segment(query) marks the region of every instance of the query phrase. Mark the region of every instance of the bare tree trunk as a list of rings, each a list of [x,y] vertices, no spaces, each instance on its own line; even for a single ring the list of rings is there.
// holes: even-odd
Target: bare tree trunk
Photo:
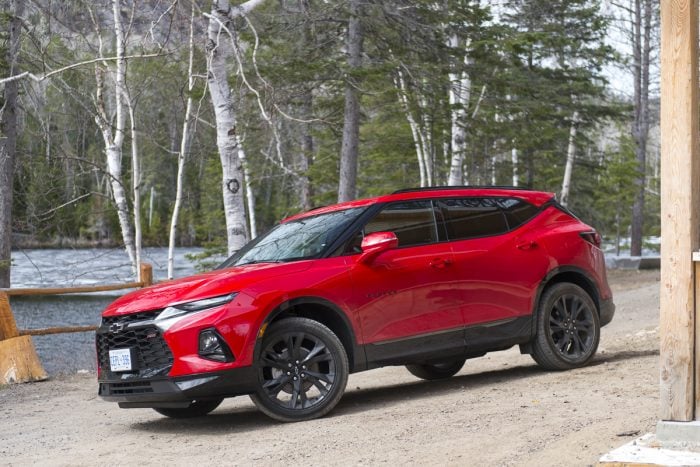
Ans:
[[[116,115],[113,132],[111,119],[106,110],[104,95],[104,71],[98,63],[95,70],[96,82],[96,95],[97,113],[94,118],[101,131],[105,145],[105,152],[107,160],[107,170],[116,207],[123,241],[132,266],[132,270],[134,274],[138,273],[134,235],[130,219],[128,201],[122,178],[122,148],[125,135],[126,116],[124,110],[124,100],[126,96],[126,72],[125,41],[121,15],[121,9],[120,0],[112,0],[116,46],[116,68],[114,72],[115,88],[115,111]],[[100,53],[102,53],[101,41],[100,43]]]
[[[425,156],[423,152],[423,146],[421,143],[420,129],[418,123],[414,117],[409,105],[408,94],[402,71],[398,69],[395,84],[397,89],[400,102],[410,128],[413,140],[419,167],[420,187],[428,186],[428,180],[425,160]]]
[[[562,184],[560,203],[565,207],[567,206],[570,192],[570,187],[573,168],[575,158],[576,146],[575,141],[577,132],[578,119],[579,115],[577,110],[573,114],[570,126],[569,140],[568,142],[567,157],[565,167],[565,171]]]
[[[308,172],[313,160],[314,146],[314,139],[312,134],[313,104],[313,87],[304,88],[301,109],[302,117],[305,121],[301,127],[301,150],[298,156],[296,167],[298,174],[297,184],[299,192],[299,202],[301,208],[304,212],[312,208],[312,195],[310,179]],[[307,21],[304,27],[304,40],[306,48],[310,50],[316,47],[315,40],[315,36],[312,25]],[[308,17],[310,7],[309,0],[300,0],[299,3],[300,10]]]
[[[512,174],[512,183],[514,187],[519,187],[519,174],[518,169],[519,157],[517,148],[511,148]]]
[[[227,79],[226,61],[232,49],[231,41],[227,39],[226,28],[232,35],[236,33],[230,18],[243,15],[260,4],[263,0],[251,0],[232,9],[227,0],[214,0],[209,22],[207,47],[208,59],[208,72],[207,77],[216,120],[217,141],[223,173],[222,190],[226,223],[228,252],[232,254],[243,246],[247,242],[246,219],[243,191],[244,176],[240,159],[236,129],[236,118],[234,104]]]
[[[141,211],[140,213],[141,202],[140,187],[141,183],[140,166],[140,161],[136,128],[135,111],[133,103],[127,95],[126,99],[130,120],[131,150],[132,154],[132,185],[133,209],[135,256],[135,261],[137,265],[141,264],[142,242]],[[141,269],[137,266],[136,270],[137,276],[137,280],[141,281]]]
[[[250,239],[257,237],[257,229],[255,207],[256,206],[254,194],[251,183],[250,184],[251,177],[245,151],[240,138],[238,139],[239,157],[243,169],[247,210],[248,216],[248,228],[247,232]]]
[[[451,140],[450,149],[451,153],[450,168],[447,184],[451,186],[457,186],[465,183],[465,176],[463,167],[466,148],[466,109],[470,99],[471,81],[466,71],[458,71],[449,74],[450,85],[449,92],[449,102],[451,110]],[[462,48],[462,40],[455,34],[449,38],[449,46],[454,49]]]
[[[355,199],[357,195],[357,184],[356,186],[358,163],[360,104],[360,94],[354,76],[346,76],[344,123],[340,163],[338,201],[342,202]],[[349,0],[350,15],[346,39],[346,44],[348,59],[348,66],[351,72],[356,72],[361,66],[363,39],[363,33],[361,19],[361,0]]]
[[[0,110],[0,249],[0,287],[10,287],[11,279],[12,212],[13,178],[16,153],[17,129],[17,115],[18,107],[17,102],[19,81],[10,81],[5,84],[3,106]],[[9,77],[18,74],[18,65],[21,29],[21,16],[24,10],[24,0],[13,0],[7,12],[9,16],[9,40],[6,59],[9,66]]]
[[[302,124],[301,149],[297,166],[300,203],[302,210],[306,211],[312,208],[311,199],[312,195],[311,190],[311,185],[308,172],[313,159],[314,143],[312,132],[312,124],[307,120],[311,120],[313,116],[313,95],[311,89],[306,89],[303,97],[302,110],[303,118],[308,121]]]
[[[635,152],[638,170],[637,189],[632,211],[630,255],[635,256],[640,256],[642,252],[642,245],[646,179],[646,156],[649,128],[649,70],[651,50],[651,27],[653,19],[652,0],[634,0],[633,29],[632,35],[633,51],[634,93],[634,120],[632,134],[635,145]]]
[[[186,105],[178,156],[178,166],[176,184],[176,195],[172,213],[169,233],[167,279],[172,279],[174,274],[174,252],[176,236],[177,223],[182,202],[185,164],[189,150],[190,124],[193,102],[192,95],[192,91],[194,87],[193,64],[194,46],[194,27],[195,5],[193,2],[191,8],[188,60],[188,88]]]

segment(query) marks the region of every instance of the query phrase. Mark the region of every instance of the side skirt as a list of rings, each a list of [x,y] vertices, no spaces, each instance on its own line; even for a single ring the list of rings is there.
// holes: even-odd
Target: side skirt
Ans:
[[[367,356],[368,369],[392,365],[401,365],[424,362],[438,362],[453,358],[472,358],[481,356],[490,351],[504,350],[518,344],[524,344],[532,340],[532,316],[525,316],[454,329],[369,344],[363,346]]]

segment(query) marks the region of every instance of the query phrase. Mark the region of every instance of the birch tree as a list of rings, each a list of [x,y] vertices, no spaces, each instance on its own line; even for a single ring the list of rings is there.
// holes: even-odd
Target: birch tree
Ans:
[[[189,150],[191,127],[193,100],[192,94],[195,82],[193,71],[194,51],[194,28],[195,4],[193,3],[191,7],[188,48],[188,62],[187,75],[188,83],[187,87],[185,111],[182,127],[182,132],[179,149],[178,156],[176,183],[176,194],[172,212],[169,232],[167,278],[172,280],[174,272],[174,252],[176,237],[178,219],[183,197],[183,189],[185,166]]]
[[[578,111],[574,111],[570,124],[569,138],[568,142],[567,157],[565,165],[565,170],[563,179],[560,199],[560,203],[565,207],[568,207],[571,181],[575,158],[576,152],[576,142],[577,128],[579,116]]]
[[[467,147],[467,131],[471,123],[478,115],[486,90],[486,84],[477,85],[471,74],[477,65],[474,60],[472,46],[472,36],[477,34],[483,25],[480,20],[484,11],[479,0],[458,7],[462,10],[458,12],[448,11],[447,16],[447,23],[442,26],[447,36],[446,43],[449,52],[450,60],[448,71],[448,99],[450,114],[450,135],[449,148],[450,160],[447,184],[451,186],[463,185],[468,179],[468,174],[464,174],[464,166]],[[473,20],[474,24],[467,24]],[[448,4],[448,8],[453,7]]]
[[[416,153],[419,170],[420,187],[424,187],[433,185],[433,154],[434,150],[431,137],[430,130],[427,123],[424,100],[423,96],[417,96],[415,104],[410,97],[410,94],[403,71],[399,68],[396,73],[395,82],[400,104],[408,122]],[[415,114],[413,108],[417,109]]]
[[[125,137],[127,111],[125,107],[126,79],[125,39],[121,13],[121,7],[120,0],[112,0],[112,10],[114,21],[116,56],[114,69],[110,70],[114,81],[114,106],[115,120],[113,126],[107,110],[105,95],[105,72],[110,69],[106,63],[96,65],[95,71],[96,85],[96,92],[95,101],[97,109],[95,120],[102,134],[107,162],[107,173],[109,177],[112,194],[116,207],[124,245],[134,272],[138,271],[136,248],[133,228],[130,217],[128,200],[122,173],[122,150]],[[104,55],[101,35],[98,29],[98,36],[100,56]]]
[[[232,54],[233,42],[236,38],[234,19],[244,16],[263,3],[265,0],[250,0],[233,8],[227,0],[213,0],[207,32],[207,63],[208,67],[207,80],[216,120],[217,144],[223,173],[222,182],[222,191],[226,225],[228,253],[232,254],[243,246],[247,241],[246,216],[244,200],[244,175],[239,153],[239,140],[236,127],[236,108],[228,82],[227,60]]]

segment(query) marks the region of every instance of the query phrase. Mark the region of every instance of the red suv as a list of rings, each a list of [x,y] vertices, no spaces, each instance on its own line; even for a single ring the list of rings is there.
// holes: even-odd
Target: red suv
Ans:
[[[214,410],[225,397],[248,394],[261,411],[280,421],[301,421],[325,415],[337,404],[343,393],[350,373],[388,365],[404,365],[420,379],[449,378],[461,369],[466,359],[518,345],[546,370],[562,370],[585,365],[597,351],[601,327],[613,319],[614,309],[598,233],[558,204],[551,193],[494,187],[488,188],[438,188],[403,190],[393,194],[320,208],[289,218],[251,242],[212,272],[158,284],[123,296],[105,309],[97,337],[99,395],[126,408],[148,407],[170,417],[199,416]]]

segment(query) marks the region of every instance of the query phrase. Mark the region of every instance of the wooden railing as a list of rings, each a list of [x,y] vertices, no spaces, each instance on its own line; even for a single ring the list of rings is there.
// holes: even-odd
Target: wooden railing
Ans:
[[[9,301],[9,296],[29,296],[86,293],[109,291],[146,287],[153,283],[152,266],[144,262],[140,266],[140,282],[107,285],[71,287],[63,288],[34,288],[0,289],[0,384],[6,384],[42,380],[48,378],[43,368],[31,340],[32,336],[95,331],[98,326],[71,326],[53,327],[38,329],[18,329]]]

